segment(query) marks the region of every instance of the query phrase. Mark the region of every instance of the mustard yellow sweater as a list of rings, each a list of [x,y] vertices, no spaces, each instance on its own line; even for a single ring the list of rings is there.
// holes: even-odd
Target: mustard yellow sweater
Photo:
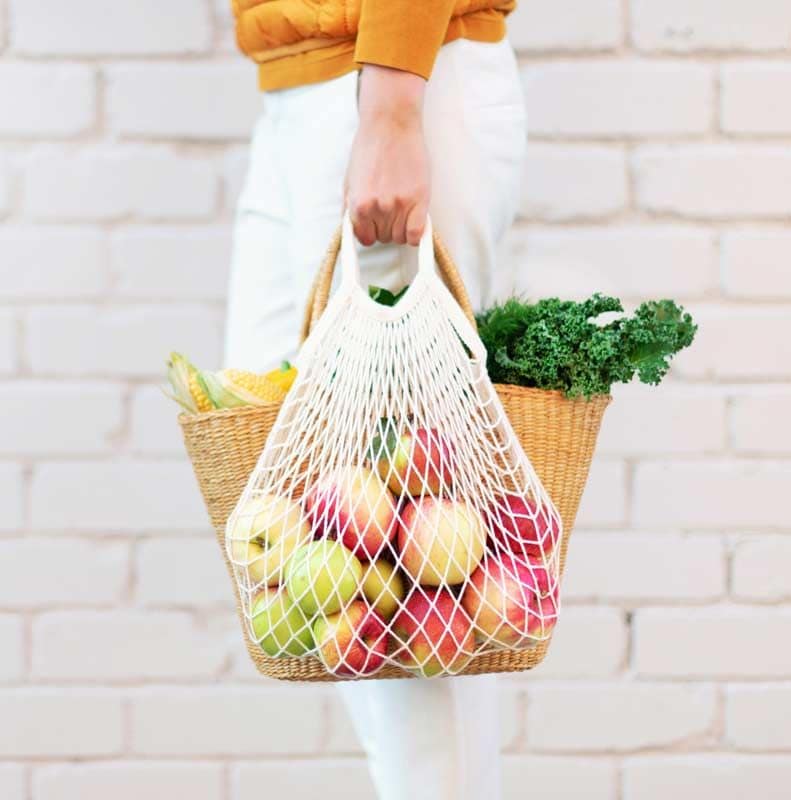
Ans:
[[[358,68],[365,63],[382,65],[408,71],[428,79],[441,44],[460,38],[491,42],[499,41],[505,34],[505,17],[516,6],[516,0],[232,0],[236,21],[236,34],[240,49],[259,65],[259,84],[264,91],[285,88],[334,78]]]

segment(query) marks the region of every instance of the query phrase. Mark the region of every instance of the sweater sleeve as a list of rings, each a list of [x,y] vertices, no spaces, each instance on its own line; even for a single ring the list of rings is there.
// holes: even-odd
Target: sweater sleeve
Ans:
[[[395,68],[429,78],[438,52],[445,38],[455,2],[450,0],[362,0],[362,4],[355,53],[355,62],[373,64]]]

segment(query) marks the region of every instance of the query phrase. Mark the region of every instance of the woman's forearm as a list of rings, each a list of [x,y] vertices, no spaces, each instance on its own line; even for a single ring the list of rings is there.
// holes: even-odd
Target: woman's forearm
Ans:
[[[430,192],[428,158],[423,134],[422,113],[426,80],[409,72],[373,65],[364,65],[360,81],[359,106],[359,126],[353,145],[346,177],[345,198],[357,238],[367,246],[377,241],[417,244],[424,228]]]

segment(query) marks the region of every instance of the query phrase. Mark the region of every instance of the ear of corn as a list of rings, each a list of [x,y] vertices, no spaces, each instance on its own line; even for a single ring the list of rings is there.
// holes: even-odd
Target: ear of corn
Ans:
[[[268,380],[266,376],[240,370],[228,369],[216,373],[202,372],[200,376],[214,405],[218,408],[232,408],[247,405],[263,405],[267,403],[282,401],[285,397],[286,393],[282,388]]]
[[[172,352],[167,363],[167,377],[173,392],[167,394],[177,402],[187,411],[191,413],[197,413],[211,410],[213,405],[206,392],[202,390],[197,380],[197,370],[182,353]]]

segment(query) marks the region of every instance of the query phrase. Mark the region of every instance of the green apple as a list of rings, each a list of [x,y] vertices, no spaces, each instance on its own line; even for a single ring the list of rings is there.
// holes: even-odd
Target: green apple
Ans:
[[[377,560],[367,565],[362,584],[362,591],[369,604],[386,620],[391,619],[400,606],[406,594],[405,585],[403,578],[393,565],[383,560]]]
[[[294,552],[285,570],[285,586],[292,599],[309,618],[320,612],[325,615],[335,614],[359,592],[363,569],[361,562],[345,547],[339,542],[331,540],[319,540],[302,546]]]
[[[304,655],[313,648],[313,638],[310,624],[301,611],[288,595],[285,589],[265,588],[254,597],[252,607],[252,625],[256,640],[267,654],[274,657],[287,655],[296,656]]]

